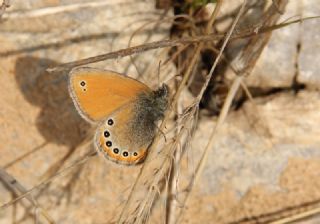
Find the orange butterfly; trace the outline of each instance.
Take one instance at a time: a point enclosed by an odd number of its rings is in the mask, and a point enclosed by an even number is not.
[[[94,137],[95,148],[100,152],[108,159],[121,164],[132,165],[143,161],[147,154],[147,150],[154,137],[156,129],[156,122],[162,119],[168,103],[168,87],[165,85],[154,91],[144,84],[138,81],[115,72],[87,67],[74,68],[69,75],[69,92],[78,111],[83,118],[92,123],[99,124]]]

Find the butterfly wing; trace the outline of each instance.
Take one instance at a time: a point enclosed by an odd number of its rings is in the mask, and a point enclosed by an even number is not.
[[[141,109],[136,101],[129,104],[122,107],[107,117],[107,119],[100,124],[96,132],[94,141],[97,150],[103,154],[106,158],[118,163],[129,165],[133,165],[143,161],[147,154],[147,150],[155,134],[155,127],[154,123],[146,122],[145,117],[141,115]]]
[[[69,75],[69,91],[75,105],[80,114],[88,121],[93,122],[99,121],[103,119],[108,115],[117,109],[133,100],[138,95],[143,92],[150,92],[151,90],[148,86],[136,80],[111,71],[104,70],[85,67],[76,68],[71,71]]]

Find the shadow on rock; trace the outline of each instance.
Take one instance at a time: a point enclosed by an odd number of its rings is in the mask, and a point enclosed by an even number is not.
[[[69,96],[67,84],[67,72],[55,74],[48,73],[46,70],[49,66],[54,66],[59,63],[45,58],[27,57],[22,57],[17,60],[15,68],[16,81],[27,101],[34,105],[38,106],[41,110],[36,121],[36,125],[40,132],[48,142],[65,145],[74,150],[85,138],[87,134],[85,130],[89,130],[90,125],[83,120],[77,112],[70,97]]]

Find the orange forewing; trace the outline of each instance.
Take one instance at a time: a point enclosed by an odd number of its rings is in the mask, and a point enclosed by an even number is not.
[[[87,120],[93,122],[101,120],[121,106],[133,100],[139,93],[151,91],[149,87],[138,81],[115,72],[91,68],[77,68],[70,71],[69,84],[69,90],[73,100],[79,112]]]

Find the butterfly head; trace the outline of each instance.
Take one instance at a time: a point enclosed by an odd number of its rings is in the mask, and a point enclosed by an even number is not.
[[[167,108],[168,104],[169,89],[167,85],[165,84],[163,84],[160,88],[154,91],[153,90],[154,98],[155,107],[158,108],[159,112],[163,113],[162,114],[162,116]]]

